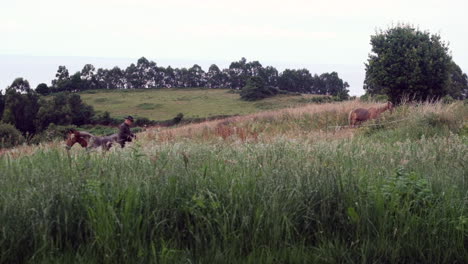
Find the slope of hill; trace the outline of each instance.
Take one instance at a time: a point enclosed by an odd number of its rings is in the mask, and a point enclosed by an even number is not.
[[[202,118],[223,115],[242,115],[270,109],[278,109],[307,103],[310,98],[317,97],[316,95],[284,95],[266,99],[255,102],[247,102],[239,99],[239,95],[228,89],[209,89],[188,88],[184,89],[156,89],[112,91],[106,91],[96,90],[84,92],[80,94],[84,102],[93,106],[96,111],[108,111],[114,117],[122,117],[126,115],[131,114],[137,117],[144,117],[154,120],[165,120],[173,118],[179,113],[183,113],[185,118]]]
[[[345,126],[349,110],[358,107],[368,107],[374,104],[352,101],[340,103],[301,106],[170,128],[153,128],[139,134],[137,140],[124,149],[114,148],[109,152],[87,151],[77,146],[67,152],[63,147],[63,142],[18,148],[0,156],[0,253],[0,263],[36,262],[41,263],[309,263],[465,263],[468,258],[466,243],[468,235],[468,209],[466,205],[468,142],[468,106],[460,102],[448,105],[439,104],[403,105],[360,128],[350,129]]]

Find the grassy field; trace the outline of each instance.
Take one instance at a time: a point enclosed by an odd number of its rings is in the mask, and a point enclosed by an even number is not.
[[[109,152],[94,151],[88,152],[76,146],[68,153],[63,147],[63,142],[17,148],[0,156],[0,263],[468,263],[468,106],[459,103],[448,105],[438,104],[405,105],[357,129],[336,126],[345,124],[349,111],[357,107],[368,107],[373,104],[354,101],[332,104],[312,105],[254,114],[172,128],[151,129],[139,134],[137,140],[124,149],[113,149]]]
[[[95,110],[103,112],[108,111],[114,117],[123,117],[130,114],[139,117],[144,117],[154,120],[166,120],[171,119],[179,113],[183,113],[185,118],[202,118],[221,115],[242,115],[270,109],[278,109],[303,104],[309,99],[317,96],[311,95],[300,95],[294,96],[288,95],[278,96],[255,102],[248,102],[240,100],[240,95],[227,89],[210,89],[188,88],[186,89],[158,89],[111,91],[88,91],[80,94],[84,102],[93,106]]]

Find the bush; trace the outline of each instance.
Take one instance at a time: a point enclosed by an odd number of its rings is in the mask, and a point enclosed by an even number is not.
[[[242,100],[249,101],[254,101],[262,99],[276,95],[279,93],[279,89],[274,87],[265,86],[265,82],[264,81],[261,77],[255,76],[250,78],[249,78],[246,85],[241,91],[240,95]]]
[[[144,126],[155,125],[156,123],[156,121],[151,120],[145,117],[138,117],[135,122],[135,126]]]
[[[366,93],[360,97],[360,100],[366,102],[372,101],[373,102],[385,102],[389,101],[389,99],[387,95],[379,94],[375,95],[371,95]]]
[[[105,111],[105,112],[94,117],[94,118],[92,121],[93,124],[106,125],[104,126],[113,125],[117,125],[123,122],[123,119],[119,119],[113,118],[111,117],[109,112],[107,111]]]
[[[10,124],[2,123],[0,123],[0,148],[10,148],[21,144],[25,142],[25,138],[23,136],[20,131]]]
[[[180,123],[181,122],[183,118],[183,114],[182,113],[178,113],[176,117],[173,118],[173,123],[176,124]]]
[[[453,97],[449,95],[445,95],[441,100],[442,100],[442,103],[446,104],[450,104],[454,102],[455,101]]]
[[[78,128],[74,125],[56,125],[52,122],[47,128],[47,129],[38,134],[37,134],[28,142],[31,144],[38,144],[42,142],[47,142],[51,141],[56,140],[56,139],[61,140],[65,139],[67,134],[70,130],[70,129],[74,129]]]

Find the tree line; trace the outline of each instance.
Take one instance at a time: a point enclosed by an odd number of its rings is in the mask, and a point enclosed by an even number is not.
[[[129,89],[152,88],[195,88],[199,87],[241,89],[246,85],[248,79],[252,77],[261,77],[267,86],[275,87],[283,91],[314,94],[325,94],[335,96],[347,97],[349,84],[340,79],[336,72],[312,75],[307,69],[286,69],[281,73],[275,68],[271,66],[263,67],[261,63],[257,61],[248,62],[245,58],[230,64],[229,68],[221,69],[213,63],[206,72],[200,66],[196,64],[189,68],[160,67],[154,62],[142,57],[134,65],[133,63],[123,70],[117,66],[111,69],[96,68],[90,64],[86,64],[82,70],[71,75],[65,66],[59,66],[55,77],[50,88],[44,83],[37,86],[36,91],[44,95],[51,93],[67,91],[72,93],[92,89]]]

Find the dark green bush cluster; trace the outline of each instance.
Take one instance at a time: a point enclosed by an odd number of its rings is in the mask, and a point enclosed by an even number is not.
[[[8,148],[16,146],[21,144],[25,142],[25,138],[24,137],[19,130],[18,130],[13,126],[9,124],[1,123],[0,121],[0,148]]]
[[[312,103],[319,104],[326,103],[337,102],[344,101],[340,98],[335,96],[316,96],[318,97],[306,98],[302,98],[298,101],[301,103]]]
[[[246,86],[242,89],[240,95],[242,100],[249,101],[254,101],[259,100],[279,94],[279,89],[274,87],[266,86],[264,80],[260,77],[256,76],[248,79],[247,82]]]
[[[68,132],[72,129],[76,129],[78,128],[74,125],[56,125],[52,122],[47,128],[47,129],[35,135],[34,136],[29,142],[29,143],[34,144],[38,144],[42,142],[47,142],[52,141],[58,139],[58,140],[65,139]]]
[[[373,95],[367,93],[361,96],[360,95],[360,100],[366,102],[370,102],[368,101],[375,102],[385,102],[389,101],[389,97],[386,95],[381,94]]]

